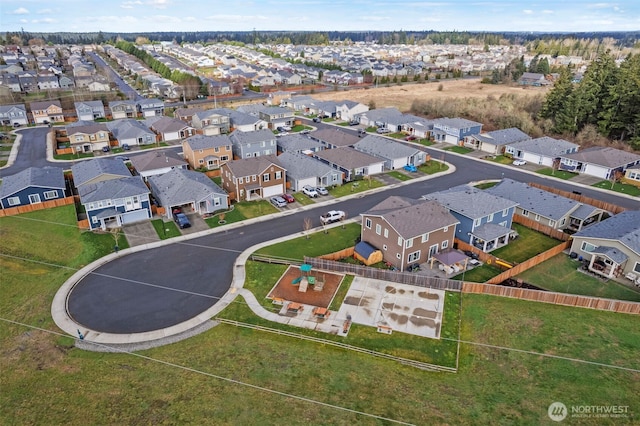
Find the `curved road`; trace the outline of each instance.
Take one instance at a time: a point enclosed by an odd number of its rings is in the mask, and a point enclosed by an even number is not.
[[[69,296],[68,309],[73,319],[93,330],[114,333],[135,333],[160,329],[191,319],[211,307],[230,287],[234,261],[239,253],[255,244],[302,231],[304,218],[311,217],[315,226],[319,225],[318,215],[328,208],[320,205],[312,209],[284,215],[268,221],[250,224],[238,228],[159,248],[130,254],[100,267],[80,281]],[[416,198],[427,193],[478,180],[506,177],[527,181],[543,182],[567,190],[575,190],[575,186],[546,179],[510,168],[448,154],[445,159],[457,167],[456,173],[391,189],[383,190],[361,198],[352,198],[330,206],[347,212],[348,217],[354,218],[391,194]],[[640,208],[638,201],[583,187],[578,188],[584,194],[635,209]],[[442,152],[431,151],[433,158],[442,159]]]

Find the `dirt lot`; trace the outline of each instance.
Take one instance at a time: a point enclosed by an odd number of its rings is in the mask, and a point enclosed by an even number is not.
[[[313,269],[310,274],[320,280],[324,281],[324,286],[322,291],[314,291],[313,285],[309,285],[306,292],[298,292],[299,286],[291,284],[294,279],[300,277],[301,273],[298,267],[290,266],[285,272],[267,298],[281,298],[285,300],[320,307],[328,308],[343,278],[343,275]]]
[[[478,79],[472,80],[453,80],[420,84],[405,84],[401,86],[395,85],[384,87],[343,91],[320,92],[310,95],[319,100],[351,100],[368,105],[371,100],[375,101],[376,108],[395,107],[404,112],[409,111],[414,100],[427,98],[461,98],[494,96],[496,98],[506,93],[522,95],[534,95],[545,93],[548,89],[544,88],[481,84]],[[437,90],[442,84],[442,91]]]

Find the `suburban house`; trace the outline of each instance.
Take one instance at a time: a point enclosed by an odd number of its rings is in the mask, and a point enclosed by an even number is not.
[[[471,136],[465,144],[465,146],[488,153],[492,155],[500,155],[504,153],[506,145],[512,144],[518,142],[531,139],[531,137],[517,128],[508,128],[484,133]]]
[[[336,118],[341,120],[348,121],[353,121],[357,116],[359,114],[369,111],[369,107],[368,106],[358,102],[348,100],[344,100],[336,103]]]
[[[268,128],[272,129],[276,129],[283,126],[293,126],[295,117],[293,111],[287,108],[274,106],[270,107],[265,107],[260,110],[258,117],[264,121],[268,123]]]
[[[419,149],[375,135],[367,135],[358,141],[353,147],[357,150],[374,156],[384,160],[384,169],[391,170],[401,168],[408,164],[418,166],[425,162],[427,154]]]
[[[137,105],[135,101],[127,100],[123,100],[119,101],[113,101],[109,102],[109,108],[111,115],[114,120],[120,119],[131,118],[137,118]]]
[[[430,138],[433,130],[433,125],[434,121],[408,114],[403,114],[401,117],[392,119],[399,124],[399,131],[406,133],[417,138],[424,139]]]
[[[78,188],[81,203],[85,208],[90,230],[100,228],[104,230],[112,226],[119,227],[123,225],[149,219],[152,215],[150,205],[149,190],[140,176],[131,176],[118,179],[106,180],[90,184],[85,184]]]
[[[589,261],[588,266],[589,270],[608,278],[624,276],[630,279],[640,277],[640,210],[628,210],[588,227],[573,235],[572,240],[571,252],[575,253]]]
[[[533,164],[542,165],[549,167],[559,166],[560,158],[567,155],[578,151],[579,145],[560,139],[555,139],[547,136],[539,138],[525,140],[506,145],[505,149],[505,153],[510,155],[515,159],[521,159]]]
[[[237,130],[247,132],[259,130],[268,128],[268,123],[262,119],[253,115],[230,109],[222,108],[218,110],[220,111],[228,116],[230,128],[233,130]]]
[[[295,152],[287,151],[277,157],[281,165],[287,170],[286,179],[289,186],[293,191],[300,191],[304,186],[308,185],[313,187],[322,186],[342,185],[342,174],[328,165],[314,158],[304,154]]]
[[[522,76],[518,80],[519,85],[532,86],[544,86],[552,83],[546,79],[544,74],[538,73],[524,72]]]
[[[15,124],[24,125],[30,124],[29,123],[26,107],[24,104],[15,104],[13,105],[0,105],[0,124],[4,126],[10,126]]]
[[[293,134],[285,135],[278,137],[277,142],[277,148],[279,153],[284,152],[290,152],[307,154],[312,154],[313,152],[317,152],[325,148],[323,144],[316,140],[296,133]]]
[[[175,109],[174,113],[174,118],[176,118],[185,122],[186,123],[190,124],[192,121],[193,115],[199,112],[201,112],[204,110],[197,108],[188,108],[184,107],[186,108],[179,108]]]
[[[207,136],[203,135],[194,135],[182,141],[183,155],[193,170],[203,168],[209,170],[216,169],[233,158],[232,147],[232,142],[228,135]]]
[[[165,210],[166,218],[172,218],[172,211],[175,207],[179,207],[186,211],[192,211],[202,215],[212,213],[219,210],[225,210],[229,208],[228,194],[203,173],[179,168],[175,168],[164,174],[149,177],[148,182],[154,197]]]
[[[486,190],[488,193],[517,202],[515,213],[524,217],[552,228],[572,233],[576,232],[593,223],[601,221],[605,211],[596,207],[573,200],[511,179],[505,178],[496,185]]]
[[[98,151],[110,146],[110,133],[109,129],[105,123],[99,123],[83,124],[77,123],[80,125],[70,126],[66,126],[66,132],[70,145],[74,150],[76,152],[87,152]]]
[[[118,141],[118,145],[122,146],[126,145],[130,146],[141,145],[147,145],[157,143],[156,134],[149,129],[140,121],[132,119],[119,119],[106,123],[114,138]]]
[[[159,117],[155,117],[149,118],[145,121],[149,120],[152,121],[149,127],[153,131],[159,136],[161,141],[172,141],[187,138],[196,134],[196,130],[191,126],[180,120],[169,117]]]
[[[459,220],[436,201],[414,200],[405,197],[391,196],[362,214],[361,240],[382,251],[384,260],[402,271],[406,270],[408,266],[428,261],[431,257],[442,251],[452,248]]]
[[[232,147],[234,159],[240,159],[275,154],[277,153],[277,145],[276,138],[273,132],[267,129],[260,130],[249,132],[244,132],[237,130],[233,131],[229,136],[232,143]]]
[[[102,181],[122,178],[132,176],[131,172],[125,164],[120,160],[108,157],[96,158],[84,161],[74,163],[71,167],[75,187],[79,188],[85,185],[94,184]]]
[[[62,168],[47,166],[45,167],[30,167],[15,174],[3,177],[0,187],[0,207],[5,208],[16,207],[25,205],[36,204],[46,201],[53,200],[65,197],[65,182]]]
[[[130,158],[131,163],[138,175],[142,176],[146,182],[150,176],[154,176],[164,174],[174,169],[187,169],[188,163],[178,154],[170,150],[155,151],[150,151],[140,154],[135,155]]]
[[[511,228],[513,215],[518,203],[468,185],[461,185],[447,190],[424,195],[423,198],[437,201],[449,210],[459,221],[456,231],[456,238],[474,246],[485,252],[489,252],[503,246],[507,245],[512,232]]]
[[[387,128],[390,122],[398,120],[403,114],[396,108],[390,107],[391,108],[374,109],[355,115],[354,118],[358,120],[360,124],[369,127],[383,127]]]
[[[640,164],[640,155],[632,152],[629,152],[609,147],[592,147],[561,156],[560,161],[559,169],[588,175],[603,179],[610,179],[623,175],[627,169]]]
[[[211,110],[199,111],[193,114],[191,121],[191,126],[199,131],[197,132],[206,135],[214,135],[225,134],[230,131],[230,121],[228,116],[212,108]]]
[[[137,101],[137,110],[143,118],[162,116],[164,115],[164,103],[162,100],[154,98],[144,98]]]
[[[433,128],[432,133],[433,139],[437,142],[444,142],[459,145],[457,144],[468,142],[471,136],[480,134],[482,130],[482,124],[477,122],[461,118],[445,118],[447,117],[433,120]]]
[[[230,161],[221,166],[221,171],[222,185],[223,189],[227,191],[232,199],[239,201],[260,199],[282,194],[286,192],[286,170],[279,162],[275,155],[266,155],[262,156],[246,158]]]
[[[85,101],[81,102],[74,102],[76,114],[79,121],[92,121],[98,119],[102,119],[106,118],[106,115],[104,105],[101,101]]]
[[[64,122],[64,116],[60,101],[54,100],[56,101],[52,101],[30,102],[30,108],[35,124],[43,124],[59,122]]]
[[[309,134],[310,138],[318,141],[323,144],[327,148],[334,148],[352,146],[361,139],[359,136],[352,132],[347,132],[333,127],[331,128],[326,128],[315,131]]]
[[[624,177],[622,179],[623,182],[629,184],[636,186],[640,186],[640,164],[634,166],[626,168]]]
[[[343,181],[350,181],[366,176],[374,175],[382,172],[384,167],[384,160],[366,153],[357,150],[351,147],[344,147],[342,148],[326,149],[313,154],[314,157],[327,164],[336,170],[341,172]]]

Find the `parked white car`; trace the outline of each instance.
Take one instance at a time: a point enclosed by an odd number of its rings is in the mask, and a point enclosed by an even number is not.
[[[315,198],[319,195],[315,188],[307,185],[302,188],[302,192],[306,195],[311,198]]]
[[[517,159],[513,161],[512,164],[516,166],[521,166],[526,164],[526,161],[521,159]]]

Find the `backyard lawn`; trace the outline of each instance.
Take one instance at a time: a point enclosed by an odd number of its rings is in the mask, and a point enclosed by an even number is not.
[[[518,275],[524,282],[532,284],[544,289],[557,292],[631,301],[640,302],[640,292],[634,290],[612,280],[605,281],[579,271],[580,261],[569,258],[566,254],[562,253]]]
[[[537,255],[547,250],[560,244],[561,242],[545,235],[541,233],[525,227],[519,224],[513,223],[512,228],[518,232],[519,236],[517,239],[510,241],[508,245],[499,248],[491,252],[492,255],[512,263],[520,263]]]

